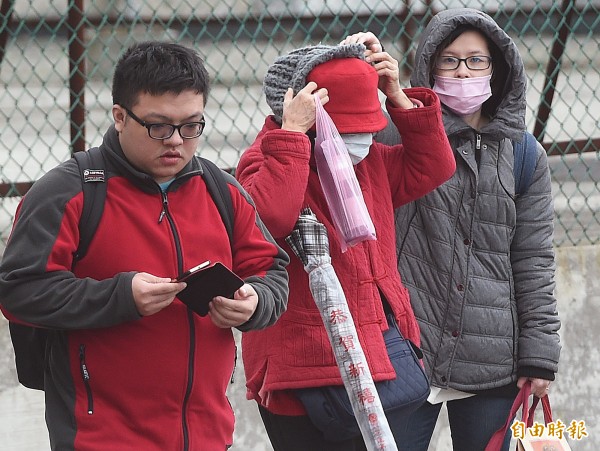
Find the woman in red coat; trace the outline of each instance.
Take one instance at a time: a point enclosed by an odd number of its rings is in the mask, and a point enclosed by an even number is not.
[[[284,240],[294,227],[302,208],[309,207],[328,230],[332,263],[343,288],[373,379],[377,381],[394,379],[396,375],[388,357],[382,334],[388,328],[386,312],[394,315],[404,336],[418,344],[419,331],[408,297],[397,270],[393,212],[395,208],[422,196],[446,181],[455,171],[455,162],[443,127],[439,99],[428,88],[400,89],[398,62],[382,51],[365,58],[365,48],[361,43],[345,46],[316,46],[299,49],[277,59],[269,69],[264,82],[266,99],[272,111],[252,146],[242,155],[236,176],[255,201],[259,214],[279,244],[292,253]],[[300,260],[293,258],[288,268],[290,291],[288,309],[275,325],[264,330],[243,334],[243,354],[249,399],[256,400],[275,451],[364,449],[361,437],[340,437],[338,442],[328,442],[310,421],[293,389],[343,384],[319,311],[310,292],[307,275]],[[315,93],[331,117],[347,146],[364,199],[376,231],[376,240],[362,242],[342,252],[319,180],[313,155],[315,112]],[[373,135],[387,125],[378,96],[378,86],[386,97],[386,109],[402,136],[403,144],[391,147],[373,141]]]

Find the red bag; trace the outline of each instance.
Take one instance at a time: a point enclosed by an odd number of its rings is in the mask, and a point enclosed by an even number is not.
[[[535,436],[532,435],[529,428],[533,426],[535,410],[539,403],[540,399],[534,395],[531,407],[529,409],[529,397],[531,393],[531,385],[528,380],[523,386],[516,397],[504,426],[495,432],[484,451],[497,451],[501,450],[506,433],[513,423],[513,418],[515,418],[518,410],[522,407],[522,423],[526,428],[522,436],[517,437],[517,451],[541,451],[545,450],[560,451],[572,451],[564,436],[550,435],[545,428],[543,433]],[[553,422],[551,409],[548,394],[541,399],[544,417],[544,422],[545,426]]]

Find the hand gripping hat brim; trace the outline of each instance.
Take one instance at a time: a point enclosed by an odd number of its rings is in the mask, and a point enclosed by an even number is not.
[[[316,82],[319,88],[328,88],[329,101],[324,107],[332,118],[340,133],[369,133],[382,130],[387,125],[387,121],[381,110],[378,94],[378,76],[373,67],[364,61],[364,44],[352,44],[340,46],[328,46],[322,45],[300,48],[278,58],[269,68],[265,77],[263,86],[267,103],[271,107],[276,121],[281,123],[284,94],[290,86],[296,95],[310,80]]]

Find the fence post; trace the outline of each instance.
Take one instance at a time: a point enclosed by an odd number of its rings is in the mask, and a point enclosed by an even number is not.
[[[570,33],[570,27],[571,21],[575,8],[575,0],[563,0],[560,9],[559,16],[561,19],[558,32],[555,37],[547,67],[544,86],[542,93],[543,97],[540,102],[538,113],[536,117],[533,134],[539,142],[543,141],[546,126],[550,113],[560,66],[562,57],[566,46],[566,42]]]
[[[85,97],[84,97],[86,78],[86,72],[84,52],[85,52],[85,27],[83,11],[83,0],[74,0],[69,2],[68,10],[69,71],[70,105],[70,117],[71,151],[73,153],[79,151],[85,150],[86,146],[85,139]]]
[[[0,23],[0,65],[1,65],[5,55],[8,33],[10,22],[14,8],[14,0],[2,0],[0,7],[0,17],[3,23]]]

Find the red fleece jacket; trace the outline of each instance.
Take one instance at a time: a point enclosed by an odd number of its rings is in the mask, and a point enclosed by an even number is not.
[[[49,172],[35,184],[22,201],[0,271],[0,299],[7,314],[26,322],[50,329],[45,375],[46,417],[51,441],[55,449],[154,450],[222,450],[232,443],[234,416],[225,394],[234,367],[235,345],[231,329],[217,328],[209,318],[196,315],[177,299],[157,314],[141,317],[134,305],[131,280],[138,271],[171,278],[206,260],[223,262],[254,287],[259,296],[259,305],[252,319],[239,328],[245,330],[268,326],[285,309],[287,289],[285,266],[287,258],[264,227],[247,195],[231,176],[227,178],[234,210],[233,245],[194,159],[174,181],[164,195],[155,181],[128,165],[116,143],[116,132],[111,128],[102,147],[107,161],[107,193],[103,216],[86,255],[72,271],[73,254],[78,245],[79,233],[78,224],[82,209],[81,181],[75,161],[71,159]]]

